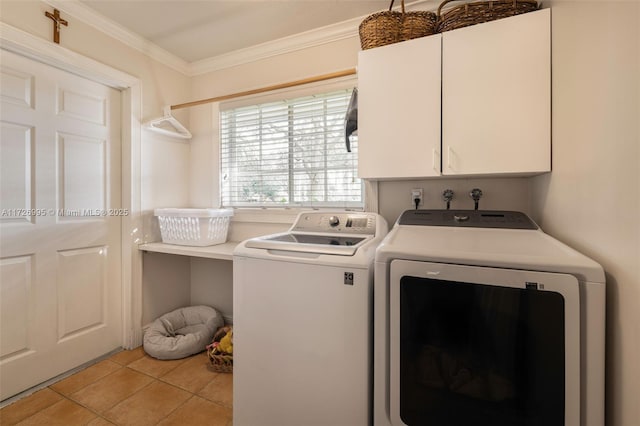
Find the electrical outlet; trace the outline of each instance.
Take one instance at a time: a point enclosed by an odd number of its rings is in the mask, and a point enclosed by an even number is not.
[[[421,188],[415,188],[411,190],[411,205],[414,207],[423,205],[423,189]],[[416,199],[420,200],[416,206]]]

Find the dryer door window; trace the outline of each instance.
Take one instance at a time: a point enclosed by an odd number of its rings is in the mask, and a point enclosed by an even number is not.
[[[396,281],[392,280],[391,309],[391,352],[392,416],[397,415],[396,424],[437,426],[478,425],[504,426],[527,425],[566,426],[565,409],[580,402],[566,400],[579,396],[579,345],[569,333],[579,334],[579,328],[571,330],[578,320],[578,284],[574,277],[558,274],[533,273],[523,277],[523,271],[512,271],[513,275],[496,276],[496,269],[435,265],[440,269],[425,270],[423,262],[406,262],[422,264],[420,271],[398,273],[396,264]],[[567,297],[575,300],[575,306],[567,307]],[[577,392],[572,395],[568,390],[576,388],[578,382]]]

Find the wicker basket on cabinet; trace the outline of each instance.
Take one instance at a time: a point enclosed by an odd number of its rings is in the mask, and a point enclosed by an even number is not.
[[[507,0],[485,1],[471,2],[456,6],[442,13],[442,10],[445,5],[455,0],[444,0],[437,9],[437,32],[442,32],[503,18],[533,11],[539,9],[536,0]]]
[[[359,31],[361,47],[364,50],[412,39],[431,35],[436,33],[436,16],[433,12],[423,11],[415,11],[405,12],[404,0],[401,0],[401,12],[396,11],[392,11],[394,0],[391,0],[389,10],[375,13],[365,18],[361,23],[359,27]]]

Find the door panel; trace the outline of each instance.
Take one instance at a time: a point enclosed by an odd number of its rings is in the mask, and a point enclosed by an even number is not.
[[[105,154],[106,143],[105,139],[89,138],[70,134],[58,133],[58,139],[59,177],[58,183],[59,205],[61,209],[72,211],[78,211],[78,216],[90,216],[93,210],[103,210],[105,206],[106,193]],[[77,217],[72,215],[63,216],[64,221]]]
[[[105,326],[104,312],[106,282],[106,269],[104,252],[108,249],[103,246],[72,250],[58,251],[58,335],[59,339],[67,339],[76,334],[89,329]],[[83,303],[76,303],[81,299]]]
[[[0,183],[0,197],[3,209],[8,209],[7,215],[3,214],[0,218],[0,222],[17,221],[31,222],[31,215],[17,215],[10,211],[17,209],[30,210],[33,205],[32,199],[34,192],[32,187],[34,171],[32,161],[34,157],[33,131],[32,127],[1,122],[0,137],[3,141],[0,145],[0,166],[2,170],[2,179]]]
[[[2,315],[0,329],[2,336],[2,344],[0,348],[0,358],[29,349],[29,314],[32,310],[31,298],[32,294],[32,282],[31,269],[33,264],[31,255],[11,258],[0,260],[0,282],[2,282],[0,297],[0,304]],[[15,321],[6,321],[11,317]]]
[[[58,98],[58,115],[65,116],[84,121],[101,125],[106,125],[106,100],[104,97],[88,95],[69,88],[60,87]]]
[[[121,218],[117,210],[121,206],[120,147],[120,93],[116,90],[9,52],[1,51],[1,93],[2,104],[0,156],[2,164],[0,184],[0,271],[1,275],[0,398],[4,399],[100,356],[120,346],[122,340],[121,285]]]
[[[35,78],[32,74],[10,67],[5,64],[0,72],[1,88],[0,94],[3,103],[11,103],[18,106],[31,109],[34,104],[34,82]]]

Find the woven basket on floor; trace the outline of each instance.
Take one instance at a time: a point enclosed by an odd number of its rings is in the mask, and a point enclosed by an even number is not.
[[[233,370],[233,355],[225,353],[217,352],[213,344],[207,346],[207,353],[209,361],[209,368],[213,371],[221,373],[231,373]],[[218,329],[214,335],[213,342],[219,342],[232,328],[228,326],[226,326]]]
[[[454,7],[442,13],[442,7],[454,0],[445,0],[439,7],[437,11],[437,32],[442,32],[490,21],[515,15],[533,11],[538,9],[538,3],[534,0],[504,0],[472,2]]]
[[[433,12],[423,11],[417,11],[405,12],[404,0],[401,0],[401,12],[391,10],[393,6],[394,0],[391,0],[389,10],[375,13],[365,18],[361,23],[359,27],[360,43],[363,50],[435,34],[436,30],[436,16]]]

